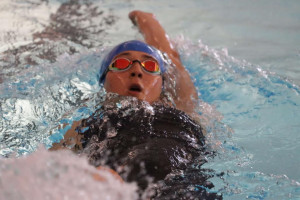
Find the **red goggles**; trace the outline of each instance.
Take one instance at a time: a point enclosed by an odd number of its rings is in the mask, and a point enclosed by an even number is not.
[[[117,58],[117,59],[113,61],[109,67],[109,70],[114,71],[123,71],[127,70],[131,67],[134,62],[138,62],[142,67],[143,70],[152,74],[160,74],[160,69],[157,63],[158,62],[156,62],[152,60],[146,60],[142,62],[138,61],[140,60],[135,60],[131,61],[125,58]]]

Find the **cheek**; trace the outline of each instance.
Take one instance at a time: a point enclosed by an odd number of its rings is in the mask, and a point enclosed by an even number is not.
[[[157,100],[157,97],[158,99],[162,91],[162,78],[160,77],[158,77],[153,80],[152,80],[147,83],[147,87],[145,91],[145,95],[152,99],[153,100]]]
[[[104,83],[104,87],[108,93],[109,92],[117,93],[121,95],[124,93],[124,89],[123,87],[125,84],[121,74],[109,73],[106,76],[105,82]]]

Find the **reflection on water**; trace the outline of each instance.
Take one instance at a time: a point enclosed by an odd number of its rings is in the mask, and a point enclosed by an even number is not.
[[[49,19],[44,23],[40,21],[39,16],[36,16],[31,19],[25,18],[25,19],[37,24],[38,27],[43,27],[42,30],[30,33],[32,34],[28,44],[15,46],[14,43],[18,44],[20,38],[12,36],[20,31],[22,34],[22,30],[19,29],[15,32],[8,32],[9,37],[4,39],[4,44],[12,44],[10,48],[2,53],[0,58],[2,79],[8,76],[12,76],[24,69],[34,65],[41,65],[47,63],[51,63],[55,62],[58,56],[64,53],[72,54],[80,52],[85,48],[101,47],[103,44],[103,39],[107,32],[108,27],[112,26],[118,18],[108,10],[103,10],[87,1],[67,1],[59,6],[55,12],[50,14]],[[25,14],[30,15],[31,10],[35,11],[35,9],[43,8],[43,6],[50,6],[48,1],[37,1],[14,2],[6,3],[12,10],[16,7],[19,9],[24,7],[27,12],[15,13],[21,17]],[[17,19],[19,23],[23,19]],[[36,28],[34,25],[32,28]]]

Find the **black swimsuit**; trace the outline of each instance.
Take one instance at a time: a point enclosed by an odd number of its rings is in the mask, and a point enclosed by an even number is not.
[[[140,192],[145,190],[149,184],[149,177],[153,178],[152,184],[155,189],[156,193],[151,196],[155,199],[185,199],[188,197],[212,199],[221,199],[221,197],[214,193],[208,193],[204,188],[210,188],[214,186],[206,180],[210,177],[204,173],[200,167],[205,161],[203,158],[209,154],[205,149],[205,139],[203,135],[201,126],[194,121],[187,115],[183,112],[173,108],[160,105],[148,106],[134,105],[136,106],[128,105],[117,109],[114,107],[103,107],[95,112],[92,116],[82,122],[82,126],[78,128],[79,134],[83,135],[83,144],[92,164],[96,166],[101,165],[107,165],[114,169],[127,181],[136,181],[140,187]],[[191,185],[197,185],[201,187],[191,189]]]

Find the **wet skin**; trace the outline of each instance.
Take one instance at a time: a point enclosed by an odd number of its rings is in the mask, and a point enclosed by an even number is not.
[[[162,91],[162,75],[157,75],[151,74],[143,70],[141,65],[137,62],[134,62],[131,67],[127,70],[123,71],[109,71],[106,76],[104,84],[104,88],[105,88],[107,92],[111,92],[116,93],[123,96],[132,96],[136,97],[141,100],[149,102],[150,104],[159,99],[160,95]],[[146,60],[152,60],[157,61],[147,53],[136,51],[125,51],[114,57],[113,61],[118,58],[126,58],[132,61],[134,60],[138,60],[142,62]]]

